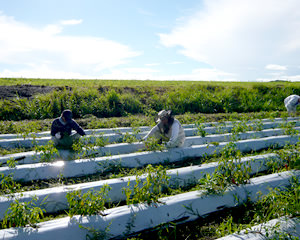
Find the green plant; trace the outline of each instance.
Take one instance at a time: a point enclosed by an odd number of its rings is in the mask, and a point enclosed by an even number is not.
[[[51,139],[46,145],[37,145],[34,147],[34,151],[37,153],[41,153],[39,154],[40,158],[40,162],[50,162],[57,158],[59,155],[59,153],[57,149],[54,145],[54,143]]]
[[[237,149],[235,143],[230,142],[220,151],[221,155],[218,165],[214,172],[211,174],[206,174],[204,178],[200,179],[199,189],[203,190],[205,194],[220,194],[224,193],[229,186],[234,185],[238,185],[247,183],[249,181],[250,177],[251,168],[249,163],[241,163],[241,153]]]
[[[97,214],[102,214],[102,211],[106,209],[105,204],[105,203],[110,200],[107,198],[108,193],[111,189],[111,187],[106,184],[98,191],[88,191],[84,193],[80,190],[75,191],[67,193],[66,197],[68,202],[69,208],[68,214],[71,218],[75,215],[87,216]]]
[[[34,197],[31,201],[27,202],[22,202],[17,199],[12,203],[11,203],[9,208],[6,210],[2,225],[3,228],[12,227],[23,227],[27,225],[29,225],[32,227],[36,227],[36,224],[44,217],[43,213],[44,215],[45,210],[40,208],[36,206],[37,198],[38,197]],[[44,199],[41,205],[43,205],[45,199]]]
[[[138,137],[137,137],[140,132],[140,129],[139,128],[135,128],[135,126],[132,130],[132,133],[126,132],[123,136],[122,142],[129,143],[137,142],[139,141]]]
[[[134,204],[144,202],[148,204],[154,203],[158,203],[158,200],[162,193],[164,188],[168,185],[170,176],[167,176],[166,170],[161,166],[155,168],[151,165],[148,165],[145,169],[145,173],[142,175],[136,175],[135,184],[132,189],[130,186],[130,180],[127,188],[123,188],[122,192],[126,195],[127,201],[126,199],[127,204]],[[146,177],[143,179],[142,181],[142,177]]]
[[[260,196],[260,199],[255,205],[253,220],[251,223],[253,225],[259,223],[265,222],[270,220],[284,216],[290,217],[294,217],[299,216],[300,202],[300,186],[299,181],[297,177],[293,177],[290,182],[290,187],[283,189],[277,188],[271,189],[270,193],[264,196]]]
[[[250,125],[251,130],[254,131],[262,131],[263,129],[263,123],[261,119],[257,119],[259,120],[254,120],[252,123],[252,125]]]
[[[109,140],[109,139],[103,136],[103,134],[95,136],[82,137],[73,143],[72,148],[76,153],[82,155],[82,157],[86,157],[87,156],[92,157],[92,156],[97,154],[95,150],[95,148],[99,148],[103,147],[108,144]]]
[[[220,224],[216,230],[217,235],[220,237],[232,234],[236,232],[242,231],[241,230],[245,227],[241,224],[236,224],[233,222],[233,218],[232,216],[228,216],[224,221],[220,223]]]
[[[13,180],[13,174],[8,174],[10,175],[6,176],[2,173],[0,173],[0,193],[3,194],[13,194],[11,193],[19,192],[21,188],[21,185]]]
[[[146,138],[148,139],[144,141],[145,146],[147,151],[162,151],[166,149],[164,145],[165,144],[161,144],[161,140],[154,137],[148,137],[150,138]]]
[[[205,125],[200,123],[196,123],[197,133],[197,135],[200,135],[201,137],[205,137],[207,134],[205,130]]]
[[[104,230],[100,230],[90,227],[86,227],[81,224],[79,224],[79,228],[83,229],[88,230],[90,234],[87,234],[86,239],[87,240],[102,240],[107,239],[113,235],[109,233],[110,229],[109,228],[111,224],[111,223],[107,226],[106,226]]]
[[[10,158],[7,162],[7,163],[10,169],[11,168],[15,168],[16,166],[16,162],[14,158]]]
[[[296,123],[297,122],[285,122],[281,124],[281,128],[285,129],[284,130],[284,134],[286,135],[290,135],[293,136],[299,134],[299,131],[295,129],[294,130]]]
[[[245,121],[236,121],[238,122],[233,122],[233,126],[231,130],[231,132],[233,135],[237,135],[237,134],[246,132],[248,129],[247,122]]]

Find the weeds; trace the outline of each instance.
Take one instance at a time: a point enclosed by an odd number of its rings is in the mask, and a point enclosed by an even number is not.
[[[76,153],[82,155],[83,157],[87,156],[86,157],[96,154],[95,149],[95,148],[99,148],[103,147],[107,145],[109,141],[110,140],[102,135],[96,135],[98,136],[93,136],[83,137],[81,138],[77,141],[73,143],[72,148]]]
[[[12,194],[20,191],[21,187],[21,185],[13,180],[13,174],[6,176],[4,174],[0,173],[0,190],[0,194]]]
[[[205,137],[207,134],[205,130],[205,125],[200,123],[196,123],[197,133],[197,135],[200,135],[201,137]]]
[[[40,208],[36,206],[37,199],[35,196],[31,201],[27,202],[22,202],[17,199],[12,203],[11,202],[10,206],[5,213],[5,216],[3,220],[2,225],[3,228],[12,227],[23,227],[27,225],[31,226],[32,227],[36,227],[36,224],[40,222],[44,215],[45,210]]]
[[[54,143],[53,141],[49,141],[46,145],[37,145],[34,147],[34,151],[37,153],[41,153],[39,154],[40,158],[40,162],[50,162],[54,160],[52,159],[56,159],[59,155],[59,153],[57,149],[54,145]]]
[[[147,151],[162,151],[166,149],[166,147],[161,142],[161,140],[154,137],[149,137],[148,139],[144,141],[145,146]]]
[[[204,178],[200,179],[199,189],[204,191],[204,194],[222,194],[226,191],[229,186],[233,185],[237,185],[244,184],[248,182],[250,178],[250,173],[251,171],[250,164],[241,163],[241,153],[237,149],[235,143],[229,142],[221,151],[221,156],[219,161],[218,166],[212,174],[206,174]]]
[[[132,133],[126,132],[123,136],[122,142],[128,143],[132,143],[137,142],[139,141],[138,136],[138,134],[142,131],[138,128],[134,127],[133,126]]]
[[[162,193],[164,188],[168,185],[170,177],[166,175],[166,171],[161,165],[155,168],[150,165],[148,165],[145,170],[145,175],[136,175],[135,184],[132,190],[130,186],[130,180],[128,183],[128,187],[122,190],[125,195],[127,199],[126,202],[128,205],[131,204],[143,203],[144,202],[149,205],[153,203],[158,203],[158,200]],[[145,180],[141,180],[143,176],[146,176]]]
[[[67,193],[66,197],[68,202],[69,208],[68,214],[71,218],[75,215],[88,216],[98,214],[102,214],[103,210],[106,210],[105,203],[110,200],[107,198],[108,194],[108,193],[111,189],[111,187],[105,184],[99,191],[88,191],[84,193],[80,190],[72,192]]]

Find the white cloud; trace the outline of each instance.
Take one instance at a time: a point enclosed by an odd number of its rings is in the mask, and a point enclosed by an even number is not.
[[[123,70],[125,70],[129,73],[151,73],[158,72],[160,71],[150,68],[126,68]]]
[[[269,64],[265,66],[265,69],[272,70],[284,71],[287,70],[287,67],[285,66],[273,64]]]
[[[179,61],[174,61],[172,62],[167,63],[173,65],[181,64],[184,62]]]
[[[72,19],[68,20],[62,20],[60,23],[63,25],[77,25],[82,23],[84,21],[81,19]]]
[[[154,14],[152,12],[145,10],[141,8],[138,8],[137,11],[139,14],[146,16],[154,16]]]
[[[43,65],[32,66],[29,68],[13,71],[6,69],[1,72],[1,76],[2,75],[6,77],[10,77],[33,78],[41,78],[60,79],[94,79],[98,77],[95,75],[88,75],[84,74],[83,76],[80,72],[67,71],[52,69],[46,64],[41,64]]]
[[[47,70],[56,73],[79,73],[83,76],[98,76],[102,70],[115,67],[126,62],[129,59],[139,55],[142,53],[134,51],[127,46],[114,41],[108,40],[103,38],[86,36],[73,36],[63,35],[63,25],[48,25],[42,28],[38,28],[32,27],[16,20],[12,17],[6,16],[0,13],[0,32],[5,33],[0,35],[0,64],[15,66],[18,65],[23,66],[21,71],[20,69],[13,72],[28,75],[32,70],[32,76],[36,73],[46,75],[38,71],[38,66],[47,66]],[[1,76],[5,77],[2,70]]]
[[[289,0],[285,1],[277,0],[204,0],[203,7],[190,17],[186,17],[169,33],[159,34],[160,40],[163,45],[167,47],[181,47],[180,53],[195,60],[203,62],[227,72],[233,72],[237,74],[240,80],[252,80],[265,74],[264,67],[271,62],[277,62],[283,65],[294,65],[298,62],[300,50],[300,1],[296,0]],[[263,69],[260,71],[253,71],[248,68],[254,68]]]
[[[147,66],[151,67],[152,66],[157,66],[161,64],[158,63],[149,63],[144,65]]]

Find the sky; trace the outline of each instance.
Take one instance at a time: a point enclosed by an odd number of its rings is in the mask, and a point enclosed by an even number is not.
[[[281,80],[300,81],[300,0],[294,0],[144,0],[0,0],[0,77],[91,79],[184,80],[227,81],[260,81]]]

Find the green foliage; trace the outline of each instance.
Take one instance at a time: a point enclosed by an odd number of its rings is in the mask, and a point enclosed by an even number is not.
[[[84,229],[88,231],[89,231],[89,233],[86,237],[86,240],[100,240],[109,239],[109,238],[112,234],[109,233],[110,229],[109,228],[111,224],[111,222],[104,230],[100,230],[90,227],[86,227],[79,223],[79,228]]]
[[[54,142],[50,140],[46,145],[37,145],[34,147],[34,151],[37,153],[40,153],[40,162],[50,162],[57,158],[59,156],[59,152],[58,151],[54,145]]]
[[[296,124],[296,122],[285,122],[281,124],[281,128],[285,129],[284,130],[284,134],[286,135],[290,135],[293,136],[299,134],[299,131],[294,129]]]
[[[237,149],[235,143],[229,142],[221,151],[221,157],[218,163],[218,166],[212,174],[206,174],[204,178],[200,179],[199,189],[203,190],[205,194],[221,194],[225,192],[231,185],[238,185],[247,183],[249,181],[250,177],[251,168],[249,163],[241,163],[241,153]]]
[[[14,158],[10,158],[7,162],[7,163],[10,169],[11,168],[15,168],[16,166],[16,162]]]
[[[154,137],[151,137],[147,138],[144,142],[145,146],[147,151],[162,151],[166,149],[164,144],[161,143],[161,140]]]
[[[95,135],[97,136],[90,135],[92,136],[87,136],[80,138],[72,144],[72,148],[77,154],[81,154],[83,157],[88,156],[93,156],[93,154],[97,154],[94,152],[95,148],[101,147],[99,148],[103,147],[108,144],[109,141],[110,140],[102,135]]]
[[[156,203],[160,202],[158,200],[161,196],[164,188],[168,185],[170,177],[167,174],[165,169],[161,165],[155,168],[151,165],[148,165],[145,169],[143,176],[140,174],[136,175],[135,184],[132,189],[130,186],[130,180],[127,188],[123,188],[123,192],[126,196],[127,200],[126,201],[127,204],[135,204],[144,202],[148,204]],[[145,180],[140,179],[144,176],[146,176]]]
[[[220,224],[216,230],[216,232],[219,237],[226,236],[240,231],[245,227],[241,224],[239,225],[234,223],[233,221],[233,217],[232,216],[228,216],[224,221],[220,223]]]
[[[200,137],[205,137],[207,134],[205,130],[205,125],[200,123],[196,123],[196,127],[198,131],[196,132],[199,134],[196,134],[202,136]]]
[[[230,83],[186,82],[169,82],[125,81],[88,81],[72,80],[71,82],[67,80],[62,81],[56,80],[47,81],[39,82],[41,81],[30,79],[31,85],[36,83],[62,86],[60,89],[46,94],[35,95],[33,98],[27,99],[20,98],[0,100],[0,120],[46,119],[58,117],[63,109],[71,109],[75,118],[81,118],[86,115],[91,114],[97,117],[115,117],[126,116],[129,114],[145,114],[158,111],[165,108],[172,109],[175,114],[182,114],[187,112],[194,113],[219,113],[272,111],[285,110],[283,102],[286,96],[293,94],[300,94],[300,89],[299,85],[290,83],[252,83],[234,84]],[[2,81],[4,85],[9,84],[14,84],[19,81],[25,82],[28,80]],[[65,87],[70,85],[74,87]]]
[[[252,123],[252,125],[250,125],[251,130],[254,131],[262,131],[263,129],[263,124],[261,119],[256,119],[258,120],[254,120]]]
[[[271,220],[271,219],[278,218],[282,216],[294,217],[299,216],[300,204],[300,186],[299,181],[297,177],[293,177],[291,181],[291,185],[289,188],[285,189],[276,188],[271,191],[268,195],[262,196],[255,206],[254,215],[252,223],[253,224],[259,223]]]
[[[107,199],[108,192],[111,190],[111,187],[106,184],[98,191],[87,191],[86,193],[82,193],[82,192],[83,191],[79,190],[73,192],[69,192],[66,197],[68,202],[69,208],[68,214],[71,218],[75,215],[88,216],[102,213],[102,211],[106,209],[105,204],[110,199]]]
[[[240,121],[236,122],[233,122],[233,126],[231,132],[233,135],[237,135],[237,134],[246,132],[249,129],[246,121]]]
[[[29,225],[32,227],[36,227],[36,224],[44,217],[43,213],[46,211],[36,206],[37,199],[35,196],[31,201],[27,202],[22,202],[17,199],[12,203],[11,202],[10,206],[5,213],[4,220],[3,218],[2,226],[3,228],[12,227],[23,227],[27,225]]]
[[[123,134],[123,137],[122,142],[128,143],[132,143],[137,142],[139,141],[138,137],[137,137],[140,132],[140,129],[138,128],[133,127],[131,134],[130,132],[125,132],[127,133]]]
[[[12,194],[17,192],[20,191],[21,187],[21,185],[13,180],[13,175],[11,174],[7,176],[1,173],[0,176],[0,194]]]

